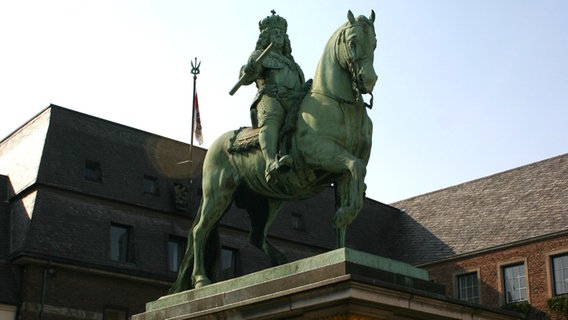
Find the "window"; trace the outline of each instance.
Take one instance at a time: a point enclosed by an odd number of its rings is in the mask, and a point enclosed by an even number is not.
[[[101,166],[99,162],[98,162],[87,160],[85,163],[85,177],[84,175],[85,180],[96,182],[102,182],[102,175]]]
[[[159,195],[159,191],[158,182],[157,178],[148,175],[144,175],[144,184],[143,189],[144,187],[144,193],[149,194],[155,195]]]
[[[554,285],[554,291],[555,295],[560,295],[568,293],[568,254],[565,255],[553,257],[552,260],[553,273]]]
[[[295,230],[302,231],[306,231],[306,229],[303,215],[301,213],[293,212],[292,215],[292,228]]]
[[[237,274],[236,270],[236,266],[237,250],[223,247],[221,253],[221,280],[225,280],[234,278]]]
[[[510,303],[527,300],[527,291],[525,269],[524,264],[519,264],[517,265],[509,266],[503,268],[503,273],[505,297],[505,302]]]
[[[479,294],[479,283],[478,279],[477,272],[472,272],[474,273],[470,273],[457,276],[458,294],[458,298],[461,300],[476,303],[480,303]]]
[[[127,312],[125,309],[117,308],[108,308],[108,307],[104,309],[104,311],[103,320],[126,320],[127,318]]]
[[[185,253],[185,247],[186,239],[181,237],[170,235],[168,242],[168,270],[175,272],[178,272]]]
[[[133,257],[132,253],[130,249],[131,243],[130,239],[131,227],[117,224],[111,224],[110,233],[110,256],[111,260],[121,262],[133,262],[132,256]]]

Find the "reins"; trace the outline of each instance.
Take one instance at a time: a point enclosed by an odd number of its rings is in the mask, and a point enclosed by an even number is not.
[[[360,68],[359,63],[359,59],[351,55],[351,52],[348,48],[347,38],[345,35],[345,31],[349,28],[354,28],[360,24],[353,24],[343,28],[340,32],[338,42],[343,41],[343,51],[345,51],[347,66],[344,66],[338,56],[338,51],[340,50],[335,49],[335,57],[342,67],[348,70],[351,77],[351,87],[355,93],[355,103],[362,102],[365,107],[372,109],[373,107],[373,93],[368,93],[371,95],[371,99],[368,104],[363,100],[363,96],[360,89],[361,83],[357,76],[357,72]]]

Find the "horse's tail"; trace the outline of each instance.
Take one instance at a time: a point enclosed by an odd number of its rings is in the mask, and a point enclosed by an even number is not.
[[[201,200],[196,217],[188,234],[188,237],[185,254],[179,269],[177,279],[167,293],[171,294],[191,289],[193,288],[192,277],[194,262],[194,247],[193,230],[202,217],[202,208],[203,200]],[[217,225],[210,231],[205,247],[205,260],[209,270],[207,270],[208,276],[215,279],[215,273],[218,257],[220,254],[221,249],[220,238]]]

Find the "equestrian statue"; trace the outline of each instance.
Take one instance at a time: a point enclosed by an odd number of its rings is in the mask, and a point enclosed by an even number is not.
[[[268,229],[285,201],[309,198],[334,185],[336,209],[332,224],[337,231],[338,246],[344,246],[346,229],[362,209],[366,187],[364,181],[371,148],[372,123],[366,111],[372,107],[372,91],[377,80],[373,64],[377,41],[374,26],[375,14],[355,17],[350,10],[347,15],[348,21],[336,30],[326,44],[312,80],[305,82],[303,73],[292,57],[286,21],[272,10],[272,14],[259,23],[260,35],[255,49],[241,70],[239,81],[229,94],[234,93],[241,85],[256,84],[258,91],[251,107],[252,126],[225,133],[212,143],[204,159],[202,182],[203,195],[192,228],[189,233],[187,249],[176,281],[169,293],[202,287],[211,283],[220,254],[221,248],[217,225],[233,203],[247,211],[251,221],[250,242],[269,256],[272,266],[287,262],[285,256],[267,240]],[[371,94],[370,104],[365,103],[362,94]]]

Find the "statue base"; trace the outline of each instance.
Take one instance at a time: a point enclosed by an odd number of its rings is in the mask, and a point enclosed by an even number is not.
[[[146,305],[146,312],[133,316],[132,320],[233,319],[353,319],[359,320],[396,319],[522,319],[515,314],[457,301],[444,296],[444,287],[429,280],[427,272],[404,263],[345,248],[341,248],[330,252],[200,288],[165,296]]]

